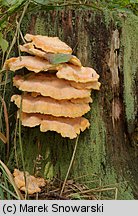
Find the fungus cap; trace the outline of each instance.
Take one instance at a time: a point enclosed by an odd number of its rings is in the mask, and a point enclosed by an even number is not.
[[[49,54],[49,53],[46,52],[41,50],[34,47],[33,43],[27,43],[23,45],[20,45],[20,49],[22,52],[26,52],[32,55],[33,55],[43,58],[47,60],[49,60],[48,56]],[[82,66],[81,62],[80,61],[76,56],[72,55],[71,56],[71,57],[69,61],[71,63],[80,67]],[[52,54],[50,54],[50,55],[54,55]],[[66,62],[68,62],[67,60]]]
[[[25,171],[26,181],[26,185],[25,183],[24,172],[17,170],[19,169],[14,169],[14,173],[13,173],[15,184],[16,182],[17,187],[21,190],[25,192],[27,189],[28,194],[33,194],[41,191],[40,187],[46,186],[44,185],[46,184],[44,179],[42,178],[36,178],[28,173],[28,172]],[[27,188],[26,186],[27,184]]]
[[[61,68],[61,65],[53,65],[48,62],[48,61],[36,56],[23,56],[19,57],[14,57],[7,60],[4,65],[4,69],[9,70],[15,71],[21,69],[21,68],[26,67],[28,70],[33,71],[36,73],[40,72],[40,71],[57,70]]]
[[[79,67],[69,64],[64,63],[62,68],[60,68],[56,74],[58,78],[61,78],[67,80],[83,83],[98,81],[99,76],[93,68],[87,67]]]
[[[63,101],[56,100],[52,98],[40,96],[34,97],[28,94],[26,94],[22,96],[20,95],[13,95],[11,99],[12,103],[14,101],[18,108],[20,108],[21,104],[21,100],[22,102],[22,111],[28,113],[38,113],[52,115],[58,117],[62,116],[66,117],[70,117],[73,118],[82,116],[90,110],[90,108],[89,104],[83,103],[72,103],[71,101],[67,100],[61,100]]]
[[[62,137],[67,137],[71,139],[72,139],[76,138],[79,133],[80,135],[80,132],[85,130],[85,129],[89,127],[89,121],[83,117],[74,118],[56,117],[48,115],[37,114],[35,113],[36,114],[29,113],[31,114],[21,112],[21,117],[22,125],[25,126],[30,127],[34,127],[38,125],[40,125],[40,130],[41,132],[54,131],[61,134]]]
[[[35,74],[33,73],[25,79],[24,76],[18,75],[16,75],[13,79],[13,85],[20,89],[19,90],[27,92],[33,92],[41,94],[43,96],[47,96],[58,100],[67,99],[86,98],[90,97],[90,90],[84,89],[77,89],[72,86],[71,85],[69,81],[61,79],[58,79],[55,75],[51,74],[41,74],[43,73]]]
[[[101,83],[97,81],[88,82],[84,83],[77,83],[73,81],[71,81],[70,84],[72,86],[75,88],[80,89],[89,89],[100,90]]]
[[[72,49],[65,43],[62,41],[57,37],[51,37],[39,35],[35,35],[27,34],[25,36],[26,41],[31,42],[32,40],[32,42],[35,46],[36,47],[43,50],[43,51],[53,53],[65,53],[70,54],[72,53]]]

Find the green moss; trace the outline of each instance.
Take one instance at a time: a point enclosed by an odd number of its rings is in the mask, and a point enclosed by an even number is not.
[[[80,136],[74,163],[73,167],[72,174],[75,177],[86,175],[87,175],[85,179],[90,180],[93,174],[98,176],[102,176],[103,170],[102,163],[104,167],[106,154],[105,151],[105,131],[106,131],[104,123],[101,117],[98,99],[98,97],[96,97],[93,104],[92,105],[92,110],[86,116],[90,121],[91,126],[89,130],[87,130],[83,133]],[[84,180],[83,177],[82,180]]]
[[[45,35],[45,28],[46,22],[44,18],[44,17],[37,16],[35,24],[35,32],[34,30],[35,34]]]
[[[94,172],[100,172],[101,170],[101,164],[104,164],[105,162],[105,158],[106,154],[105,149],[105,144],[106,140],[105,136],[106,132],[106,128],[104,123],[101,117],[102,116],[100,106],[99,108],[99,104],[98,97],[97,98],[96,97],[92,106],[91,119],[90,121],[91,125],[90,134],[91,142],[93,149],[93,164],[94,164],[93,168]]]
[[[106,168],[106,175],[102,181],[102,186],[105,186],[107,188],[117,188],[117,197],[115,197],[119,200],[133,200],[134,198],[132,190],[131,185],[129,185],[127,181],[120,175],[121,176],[118,176],[114,168],[108,167],[108,164]],[[115,196],[115,190],[113,190],[111,196],[113,199]]]
[[[136,79],[136,75],[138,67],[138,42],[138,17],[134,15],[129,15],[123,23],[122,42],[122,43],[124,47],[124,67],[123,65],[124,73],[124,100],[126,108],[126,116],[128,124],[129,131],[132,132],[135,119],[136,115],[136,108],[137,110],[136,103],[136,82],[135,84]]]

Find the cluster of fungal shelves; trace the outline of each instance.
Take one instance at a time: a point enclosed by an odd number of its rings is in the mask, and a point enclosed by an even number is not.
[[[40,132],[55,131],[61,134],[62,137],[67,137],[71,139],[77,138],[75,137],[91,125],[88,120],[82,116],[87,113],[90,109],[89,103],[92,103],[91,92],[92,89],[99,90],[100,86],[100,82],[98,82],[99,76],[93,68],[87,67],[83,67],[80,61],[76,56],[72,55],[72,49],[67,44],[63,42],[57,37],[51,37],[27,34],[25,36],[26,43],[24,45],[20,45],[20,51],[28,53],[30,55],[10,58],[6,61],[4,67],[6,70],[17,71],[17,75],[14,76],[13,83],[22,93],[21,95],[13,95],[11,99],[17,106],[19,110],[22,102],[21,121],[23,126],[32,127],[40,125]],[[20,74],[20,69],[25,67],[27,70],[27,74]]]

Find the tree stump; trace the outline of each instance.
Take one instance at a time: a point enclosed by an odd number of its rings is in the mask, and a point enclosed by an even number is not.
[[[108,14],[90,9],[85,10],[80,8],[76,9],[65,7],[67,8],[48,11],[42,10],[36,13],[36,11],[26,13],[21,26],[21,30],[25,36],[26,33],[39,34],[51,36],[57,36],[62,40],[72,47],[74,53],[81,61],[83,65],[93,67],[100,75],[101,88],[100,92],[93,91],[92,94],[94,101],[91,105],[91,110],[86,116],[89,120],[91,125],[90,128],[80,135],[74,161],[70,173],[69,178],[78,178],[81,182],[92,181],[89,185],[116,187],[118,188],[118,199],[131,199],[138,198],[137,187],[138,189],[138,173],[137,169],[138,159],[138,148],[136,143],[137,139],[136,131],[138,130],[138,126],[136,120],[137,103],[136,94],[136,74],[137,68],[138,52],[136,47],[138,43],[138,18],[133,15],[113,17]],[[26,170],[33,174],[40,175],[50,179],[54,176],[60,179],[64,180],[66,174],[68,169],[75,143],[75,140],[70,140],[67,138],[63,138],[58,134],[53,132],[41,133],[38,128],[28,128],[22,127],[22,139],[25,163]],[[20,149],[17,144],[17,155],[19,166],[22,167],[20,159]],[[15,161],[13,163],[13,153],[9,160],[14,167],[17,165]]]

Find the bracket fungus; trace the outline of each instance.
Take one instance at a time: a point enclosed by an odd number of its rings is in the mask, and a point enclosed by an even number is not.
[[[34,127],[40,125],[40,131],[43,132],[51,131],[55,131],[60,134],[61,134],[62,137],[68,137],[71,139],[76,138],[78,134],[80,134],[81,131],[83,131],[90,126],[89,122],[86,118],[82,117],[73,118],[63,117],[56,117],[51,115],[47,115],[32,113],[26,113],[22,112],[21,115],[21,119],[23,127],[24,126],[30,127]]]
[[[72,55],[72,49],[67,44],[63,42],[57,37],[52,37],[37,35],[26,34],[24,39],[28,42],[23,45],[20,45],[20,50],[31,55],[11,58],[6,61],[4,66],[6,70],[17,71],[16,75],[13,79],[13,84],[23,93],[20,95],[12,95],[11,101],[15,103],[19,109],[22,107],[21,114],[21,121],[23,126],[31,127],[40,126],[40,131],[45,132],[49,130],[54,131],[61,134],[62,137],[67,137],[71,139],[77,138],[75,137],[91,125],[88,120],[82,116],[90,110],[89,103],[92,103],[91,92],[92,89],[99,90],[101,84],[98,82],[99,76],[93,68],[82,66],[81,61],[76,56]],[[23,75],[21,71],[18,70],[24,67],[27,68],[27,75]]]
[[[92,82],[96,81],[97,82],[99,78],[99,76],[93,68],[87,67],[79,67],[71,64],[67,64],[65,63],[58,71],[56,74],[58,78],[60,78],[72,81],[83,83]]]
[[[29,42],[32,41],[32,42],[35,46],[37,48],[41,49],[46,52],[53,53],[65,53],[70,54],[72,53],[72,49],[65,43],[61,41],[58,37],[51,37],[39,35],[35,35],[27,34],[25,36],[25,40]]]
[[[43,50],[37,49],[35,47],[33,44],[34,43],[27,43],[23,45],[20,45],[20,49],[22,52],[26,52],[32,55],[37,56],[41,58],[43,58],[47,60],[50,60],[54,58],[56,55],[57,57],[61,56],[61,55],[61,54],[58,55],[59,54],[54,55],[56,54],[44,52]],[[73,64],[77,66],[81,66],[80,67],[82,66],[80,61],[76,56],[69,54],[71,55],[66,54],[62,54],[62,55],[62,56],[66,57],[67,57],[69,58],[65,58],[64,61],[64,62],[68,62],[68,61]],[[50,58],[51,56],[51,59]]]
[[[26,170],[25,174],[23,171],[19,171],[18,169],[14,169],[13,176],[14,176],[14,180],[16,185],[20,190],[25,192],[27,191],[29,195],[36,193],[41,192],[41,187],[44,187],[46,184],[45,180],[42,178],[36,178],[28,173]],[[26,183],[25,180],[25,176],[26,178]]]
[[[11,99],[11,101],[15,103],[19,109],[21,106],[21,101],[22,103],[22,111],[28,113],[38,113],[52,115],[58,117],[62,116],[66,117],[70,117],[73,118],[82,116],[90,110],[90,108],[89,104],[85,103],[72,103],[71,101],[67,100],[58,100],[52,99],[54,98],[40,96],[34,97],[27,93],[28,94],[22,95],[24,96],[18,95],[13,95]]]
[[[18,57],[14,57],[7,60],[4,66],[4,69],[14,71],[18,70],[24,67],[28,69],[29,71],[33,71],[33,72],[37,73],[41,71],[56,70],[57,70],[62,66],[60,65],[53,65],[48,62],[48,61],[36,56],[22,56]]]
[[[59,100],[66,99],[86,98],[90,96],[90,90],[82,89],[78,89],[73,87],[70,83],[71,82],[62,79],[58,79],[55,75],[51,74],[45,74],[39,73],[38,75],[36,74],[30,74],[27,79],[24,79],[24,76],[18,75],[16,75],[13,79],[13,85],[20,89],[18,90],[29,92],[35,92],[39,93],[43,96],[48,96],[55,99]]]

